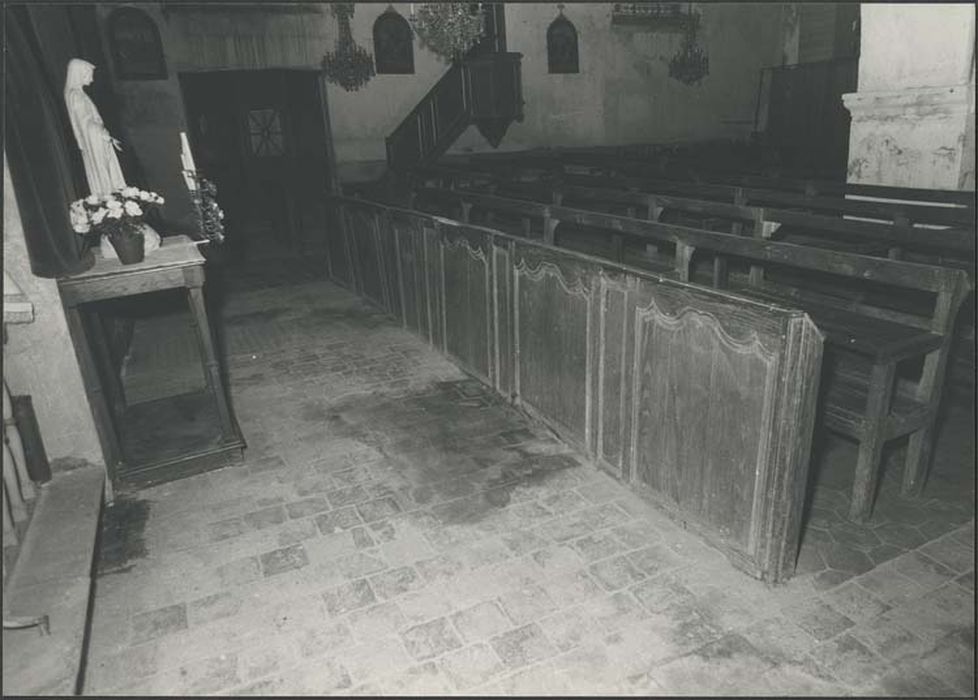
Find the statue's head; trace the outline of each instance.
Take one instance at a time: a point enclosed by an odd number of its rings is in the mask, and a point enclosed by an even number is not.
[[[74,58],[69,61],[67,69],[67,77],[65,87],[67,89],[75,88],[91,84],[94,76],[95,65],[83,59]]]

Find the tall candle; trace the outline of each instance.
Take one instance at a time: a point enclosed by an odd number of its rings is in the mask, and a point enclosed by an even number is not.
[[[186,132],[180,132],[182,151],[186,156],[185,168],[191,170],[196,170],[192,154],[187,137]]]

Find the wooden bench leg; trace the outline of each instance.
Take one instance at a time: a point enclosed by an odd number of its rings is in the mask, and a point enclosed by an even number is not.
[[[909,436],[901,493],[905,495],[918,495],[922,492],[929,466],[933,442],[933,431],[937,413],[939,408],[948,353],[946,349],[929,354],[925,360],[921,378],[916,391],[918,399],[926,401],[929,407],[929,415],[926,424]]]
[[[849,514],[850,519],[862,523],[871,515],[881,463],[881,454],[884,441],[884,428],[890,405],[894,385],[895,363],[891,361],[875,365],[871,376],[863,426],[863,434],[860,444],[852,491],[852,499]]]
[[[724,288],[728,286],[729,277],[727,259],[719,254],[715,254],[713,262],[713,271],[712,284],[714,288]]]

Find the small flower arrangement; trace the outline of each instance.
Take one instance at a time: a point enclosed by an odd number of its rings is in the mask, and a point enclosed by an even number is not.
[[[132,187],[126,187],[105,195],[93,195],[75,201],[70,206],[70,218],[73,230],[80,234],[96,233],[104,235],[111,240],[118,238],[142,233],[143,216],[152,207],[158,207],[164,203],[164,199],[156,193]]]
[[[192,198],[197,208],[201,226],[201,232],[206,239],[214,243],[222,243],[224,239],[224,213],[216,201],[217,193],[217,188],[215,184],[206,178],[200,177],[198,181],[198,188],[192,192]]]

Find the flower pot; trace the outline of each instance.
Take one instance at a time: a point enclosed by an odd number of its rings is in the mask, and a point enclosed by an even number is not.
[[[142,231],[144,254],[144,258],[160,247],[161,243],[161,237],[152,227],[145,223],[140,223],[138,230]],[[113,260],[118,258],[116,250],[110,242],[110,236],[103,233],[100,237],[99,246],[102,257],[106,260]]]
[[[109,237],[109,240],[116,252],[120,261],[124,265],[137,263],[143,261],[145,252],[144,245],[144,236],[140,233],[126,233]]]

